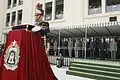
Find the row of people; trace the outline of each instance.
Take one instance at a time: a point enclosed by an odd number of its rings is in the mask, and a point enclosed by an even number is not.
[[[120,49],[120,42],[118,38],[117,40],[113,38],[105,39],[107,38],[96,38],[90,37],[92,38],[87,39],[86,46],[87,56],[90,58],[94,58],[98,57],[102,58],[103,57],[107,57],[108,53],[112,53],[108,55],[112,55],[111,56],[112,61],[113,60],[116,59],[116,53],[118,53],[119,55]],[[64,57],[74,57],[72,56],[77,57],[84,57],[85,49],[85,39],[83,38],[84,39],[78,38],[74,39],[70,38],[68,39],[64,38],[66,39],[61,39],[60,44],[58,43],[57,39],[55,40],[56,39],[52,39],[48,42],[46,42],[50,45],[46,47],[50,49],[48,49],[48,54],[53,55],[55,55],[56,56],[58,52],[58,51],[62,53]]]

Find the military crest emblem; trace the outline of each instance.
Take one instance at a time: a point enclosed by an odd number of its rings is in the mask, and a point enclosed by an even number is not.
[[[14,40],[12,43],[11,41],[11,43],[6,50],[4,57],[4,65],[7,70],[11,70],[14,71],[18,66],[20,56],[19,55],[19,47],[17,43],[18,42]]]

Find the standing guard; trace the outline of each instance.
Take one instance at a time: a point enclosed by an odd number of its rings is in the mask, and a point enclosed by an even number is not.
[[[71,38],[69,38],[68,45],[69,57],[72,57],[72,52],[73,46],[73,42]]]
[[[117,48],[117,44],[115,40],[113,39],[111,39],[110,44],[110,48],[111,56],[111,60],[116,60],[116,56]]]
[[[90,42],[90,55],[91,59],[94,59],[95,57],[94,53],[95,51],[95,42],[93,38],[94,37],[91,37]]]
[[[75,57],[78,58],[78,56],[79,44],[78,39],[76,39],[74,50],[75,50]]]

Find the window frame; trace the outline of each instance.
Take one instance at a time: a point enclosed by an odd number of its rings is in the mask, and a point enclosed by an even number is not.
[[[12,7],[16,7],[17,5],[17,0],[13,0],[13,4]]]
[[[18,13],[17,13],[17,25],[19,25],[22,24],[22,19],[23,19],[23,10],[21,9],[21,10],[18,10]],[[20,23],[19,23],[20,20]],[[21,16],[21,17],[20,16]],[[20,17],[20,18],[19,18]]]
[[[11,26],[14,26],[16,23],[15,24],[16,20],[16,11],[15,11],[13,12],[12,13],[11,22]]]
[[[55,12],[54,13],[55,15],[54,15],[54,20],[59,20],[64,18],[64,0],[62,0],[62,4],[59,5],[60,6],[62,5],[62,12],[60,11],[60,13],[58,14],[58,17],[62,16],[62,18],[56,18],[57,9],[56,9],[58,5],[56,4],[56,2],[61,0],[55,0],[55,5],[54,8],[55,8]],[[62,14],[60,15],[61,12]],[[59,15],[60,15],[60,16]]]
[[[10,9],[12,4],[12,0],[7,0],[7,9]]]
[[[90,0],[88,0],[88,15],[91,15],[98,14],[102,13],[102,0],[100,0],[100,4],[98,5],[97,6],[96,8],[95,6],[95,2],[93,7],[91,6],[93,8],[90,8]],[[97,2],[96,3],[97,5]],[[99,2],[98,1],[98,3],[99,3]],[[93,4],[92,3],[92,5],[93,5]],[[92,13],[92,11],[93,11],[93,12]]]
[[[120,11],[120,5],[120,1],[112,0],[106,0],[106,7],[105,5],[106,12],[111,12]],[[119,3],[117,3],[118,1]]]
[[[53,1],[49,1],[51,2],[46,2],[45,5],[45,16],[44,17],[45,21],[50,21],[51,21],[53,16],[52,17],[53,11],[52,13],[53,5]],[[47,16],[46,11],[47,11],[46,8],[46,4],[47,4],[50,3],[51,7],[51,12],[50,19],[48,20],[46,18],[46,14]],[[50,14],[50,13],[49,12],[49,14]],[[49,15],[48,14],[48,16],[49,16]]]
[[[21,5],[23,5],[23,0],[19,0],[18,3],[19,7]]]
[[[11,18],[10,13],[7,13],[6,16],[6,26],[7,28],[10,24],[10,18],[11,20],[10,16]],[[9,18],[9,19],[8,20],[8,18]]]

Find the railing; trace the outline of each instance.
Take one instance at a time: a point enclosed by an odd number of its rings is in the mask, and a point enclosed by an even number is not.
[[[107,12],[120,11],[120,4],[116,5],[107,6]]]
[[[84,59],[76,58],[72,58],[64,57],[64,64],[62,65],[67,66],[71,65],[70,64],[70,61],[77,61],[82,62],[80,61],[84,62],[88,62],[93,63],[93,62],[98,63],[105,64],[118,65],[119,64],[120,66],[120,60],[116,61],[106,60],[100,60],[88,59]],[[52,64],[56,65],[57,63],[57,59],[56,61],[57,57],[58,56],[48,56],[48,61],[49,59],[50,64]]]
[[[21,0],[19,0],[19,5],[22,5],[23,3],[23,1]]]
[[[73,61],[79,60],[81,59],[76,58],[72,58],[64,57],[64,61],[63,65],[65,66],[69,66],[70,64],[71,59],[72,61],[75,60]],[[56,61],[57,57],[58,56],[48,56],[48,59],[50,63],[56,65],[57,63],[57,59]]]
[[[48,56],[48,59],[51,64],[55,64],[56,66],[57,63],[57,59],[56,61],[57,57],[55,56]],[[62,65],[66,66],[69,66],[70,60],[73,58],[64,58],[64,64]]]
[[[94,14],[101,13],[102,12],[102,8],[100,7],[96,8],[93,8],[89,9],[89,14],[88,12],[89,15]]]

